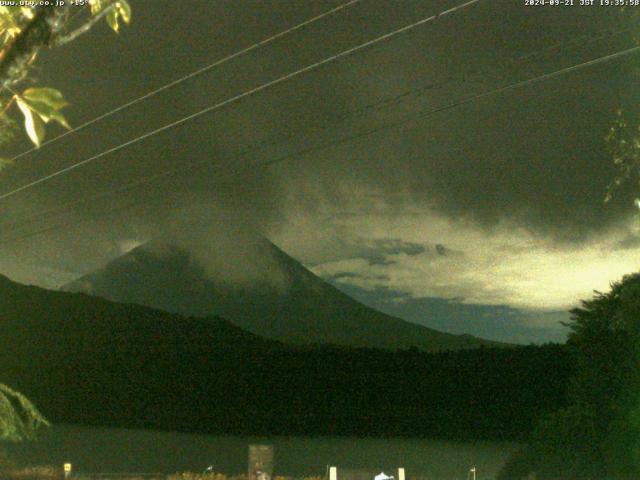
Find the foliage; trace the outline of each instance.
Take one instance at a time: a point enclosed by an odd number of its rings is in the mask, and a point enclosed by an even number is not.
[[[19,129],[17,127],[17,123],[10,117],[6,113],[2,113],[0,116],[0,145],[8,143],[15,138],[16,133]],[[0,158],[0,172],[4,166],[5,167],[10,164],[8,160]]]
[[[21,95],[15,94],[13,98],[17,104],[24,117],[25,130],[33,143],[38,147],[44,138],[45,132],[45,124],[52,120],[54,120],[64,127],[69,128],[68,124],[60,110],[69,104],[63,98],[61,93],[57,90],[49,88],[28,88]]]
[[[614,164],[617,170],[617,174],[609,185],[605,198],[605,202],[609,202],[618,188],[626,182],[631,182],[636,183],[640,188],[640,124],[631,126],[621,110],[617,112],[617,117],[606,138],[607,143],[611,152]],[[636,206],[640,208],[640,199],[635,199]]]
[[[569,388],[569,405],[546,417],[538,426],[527,449],[511,460],[501,475],[503,479],[520,478],[523,472],[535,471],[538,479],[608,478],[613,479],[640,478],[640,273],[624,277],[621,282],[613,283],[609,293],[595,292],[593,299],[582,301],[582,307],[572,310],[571,331],[568,343],[574,353],[575,372]]]
[[[621,107],[616,113],[616,118],[605,139],[609,148],[617,172],[608,187],[604,199],[607,204],[624,183],[631,183],[640,188],[640,123],[631,122]],[[631,32],[639,32],[640,20],[640,13],[637,8],[631,8],[627,6],[619,9],[620,20],[630,25]],[[640,45],[640,35],[634,33],[632,36],[635,43]],[[634,201],[635,206],[640,209],[640,193]],[[639,76],[640,71],[636,68],[633,72],[635,77]]]
[[[23,395],[0,383],[0,440],[17,441],[33,437],[36,431],[42,426],[49,425],[46,420],[29,400]]]
[[[126,0],[89,0],[85,6],[72,6],[70,2],[58,7],[30,6],[14,7],[4,6],[0,7],[0,71],[5,75],[0,75],[0,129],[12,124],[7,114],[19,112],[23,118],[25,132],[36,147],[40,146],[45,136],[45,125],[53,121],[68,129],[69,126],[61,110],[68,105],[60,91],[47,87],[25,87],[33,63],[40,49],[59,46],[74,40],[80,35],[86,32],[101,19],[105,18],[108,25],[118,34],[120,27],[120,22],[129,23],[131,19],[131,8]],[[53,25],[49,36],[36,36],[31,33],[38,28],[39,24]],[[9,132],[0,134],[0,145],[12,139],[13,135]]]

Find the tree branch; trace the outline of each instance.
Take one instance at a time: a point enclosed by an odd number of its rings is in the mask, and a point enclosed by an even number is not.
[[[66,8],[51,6],[39,6],[36,10],[33,18],[5,51],[3,57],[0,61],[0,86],[5,87],[10,86],[20,80],[24,71],[28,65],[31,58],[35,56],[41,48],[50,45],[58,30],[61,17],[65,14]]]
[[[60,46],[70,42],[74,40],[81,35],[87,32],[106,15],[110,11],[115,7],[115,0],[112,0],[111,4],[103,9],[96,15],[92,17],[85,23],[76,29],[64,35],[61,35],[56,38],[54,42],[55,46]]]
[[[16,100],[16,96],[15,95],[11,97],[11,99],[7,103],[2,109],[0,112],[0,117],[3,116]]]

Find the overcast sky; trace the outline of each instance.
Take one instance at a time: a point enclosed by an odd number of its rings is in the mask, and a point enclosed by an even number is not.
[[[525,7],[521,0],[485,0],[255,95],[0,202],[0,271],[17,280],[52,287],[92,270],[142,242],[182,227],[192,214],[209,221],[220,234],[238,223],[261,232],[312,270],[372,306],[439,329],[523,342],[564,338],[557,322],[572,305],[640,266],[640,222],[632,188],[623,188],[610,204],[603,204],[606,187],[616,173],[604,140],[620,107],[633,119],[639,112],[638,54],[470,103],[438,114],[418,116],[396,127],[383,127],[421,110],[430,110],[487,91],[634,46],[637,18],[606,7]],[[338,1],[286,1],[133,0],[134,21],[117,36],[103,26],[67,46],[42,54],[35,73],[38,82],[61,89],[72,103],[66,113],[73,126],[251,44],[342,3]],[[363,0],[353,6],[26,157],[0,174],[2,193],[148,131],[463,1]],[[185,170],[134,189],[35,218],[31,215],[179,166]],[[378,127],[378,132],[328,147],[322,145]],[[241,166],[289,156],[267,169]],[[21,152],[30,145],[21,139],[6,154]],[[191,164],[204,161],[211,163],[189,170]]]

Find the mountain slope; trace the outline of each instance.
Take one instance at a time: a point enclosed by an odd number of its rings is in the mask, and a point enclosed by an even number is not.
[[[387,315],[365,306],[325,282],[265,239],[260,239],[247,257],[235,255],[233,259],[234,265],[225,262],[226,251],[211,249],[207,257],[215,256],[216,272],[211,274],[203,263],[185,249],[167,244],[151,243],[138,247],[99,270],[65,286],[63,290],[88,293],[116,301],[141,304],[180,314],[197,316],[220,315],[246,330],[265,337],[292,343],[330,343],[340,345],[396,349],[413,346],[432,351],[494,346],[499,344],[466,335],[456,335],[440,332]],[[225,273],[232,269],[255,270],[257,264],[260,271],[251,279],[237,279],[225,280]]]
[[[416,435],[475,438],[514,438],[527,433],[539,415],[562,405],[570,366],[567,350],[561,346],[463,350],[455,352],[427,353],[409,349],[396,352],[323,346],[288,346],[247,333],[219,318],[188,318],[137,305],[119,304],[82,294],[49,291],[17,284],[0,277],[0,380],[25,394],[51,422],[218,433],[239,433],[269,435]]]

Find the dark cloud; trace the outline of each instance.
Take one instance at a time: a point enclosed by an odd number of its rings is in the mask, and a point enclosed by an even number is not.
[[[357,252],[356,256],[367,260],[370,265],[390,265],[396,262],[388,257],[392,255],[403,254],[410,256],[418,255],[426,251],[424,245],[411,242],[406,242],[399,239],[379,239],[365,245],[361,245]]]
[[[424,245],[411,242],[402,241],[401,239],[385,239],[383,240],[377,240],[373,243],[372,248],[379,252],[390,255],[402,253],[411,256],[418,255],[426,251]]]
[[[623,239],[618,242],[614,245],[614,250],[628,250],[640,248],[640,235],[629,234]]]
[[[580,62],[629,46],[632,38],[624,35],[602,35],[621,22],[619,14],[599,9],[530,10],[517,2],[497,1],[480,4],[291,81],[113,155],[10,201],[11,205],[29,200],[44,204],[87,195],[166,168],[210,160],[211,164],[119,196],[159,205],[138,219],[156,218],[159,210],[186,191],[251,216],[262,227],[280,219],[283,204],[291,200],[284,192],[299,191],[300,208],[312,208],[316,196],[349,202],[344,189],[380,189],[389,204],[396,201],[392,193],[455,218],[468,218],[491,228],[506,218],[543,234],[573,241],[615,223],[632,212],[626,200],[606,206],[601,201],[613,170],[603,141],[616,109],[638,96],[628,87],[635,58],[625,59],[481,101],[379,133],[334,149],[313,153],[274,170],[250,169],[231,179],[225,176],[246,162],[268,160],[374,125],[384,124],[413,110],[434,107],[515,81]],[[72,103],[68,114],[75,125],[97,114],[334,5],[339,2],[214,2],[194,0],[187,3],[160,0],[134,3],[135,21],[116,38],[104,27],[62,49],[46,54],[38,78],[64,90]],[[382,1],[359,5],[187,83],[22,161],[2,182],[4,190],[250,88],[454,4],[450,1],[402,3]],[[603,39],[582,49],[576,39],[586,37],[589,31]],[[104,207],[114,200],[98,202]]]
[[[179,231],[191,216],[221,232],[237,225],[268,234],[295,215],[309,219],[295,234],[306,241],[326,243],[321,260],[334,255],[383,265],[400,255],[440,258],[444,263],[465,252],[437,234],[416,242],[403,239],[320,238],[314,233],[326,210],[348,212],[357,204],[356,216],[382,212],[389,217],[411,210],[491,231],[523,229],[552,243],[578,243],[623,223],[635,212],[630,188],[605,205],[602,200],[614,170],[604,139],[620,105],[634,117],[640,98],[635,72],[639,59],[632,56],[431,115],[389,127],[419,110],[430,110],[511,83],[583,62],[636,44],[630,33],[610,34],[634,25],[614,8],[528,8],[513,0],[494,0],[478,4],[292,80],[118,152],[43,185],[0,202],[0,236],[16,239],[3,246],[3,255],[25,258],[54,269],[84,273],[122,252],[122,246]],[[342,2],[337,1],[295,2],[287,1],[133,0],[134,22],[117,36],[103,26],[65,47],[43,54],[35,76],[38,82],[62,89],[70,101],[69,118],[73,126]],[[0,191],[4,192],[263,83],[458,3],[448,0],[434,2],[378,0],[361,3],[117,115],[23,159],[0,174]],[[18,227],[9,223],[28,220],[30,214],[120,187],[129,182],[175,167],[183,170],[152,183],[37,218]],[[253,164],[287,157],[287,161],[266,169]],[[335,143],[374,128],[377,133]],[[26,237],[38,230],[48,230],[43,236]],[[29,147],[26,142],[15,147],[16,151]]]

